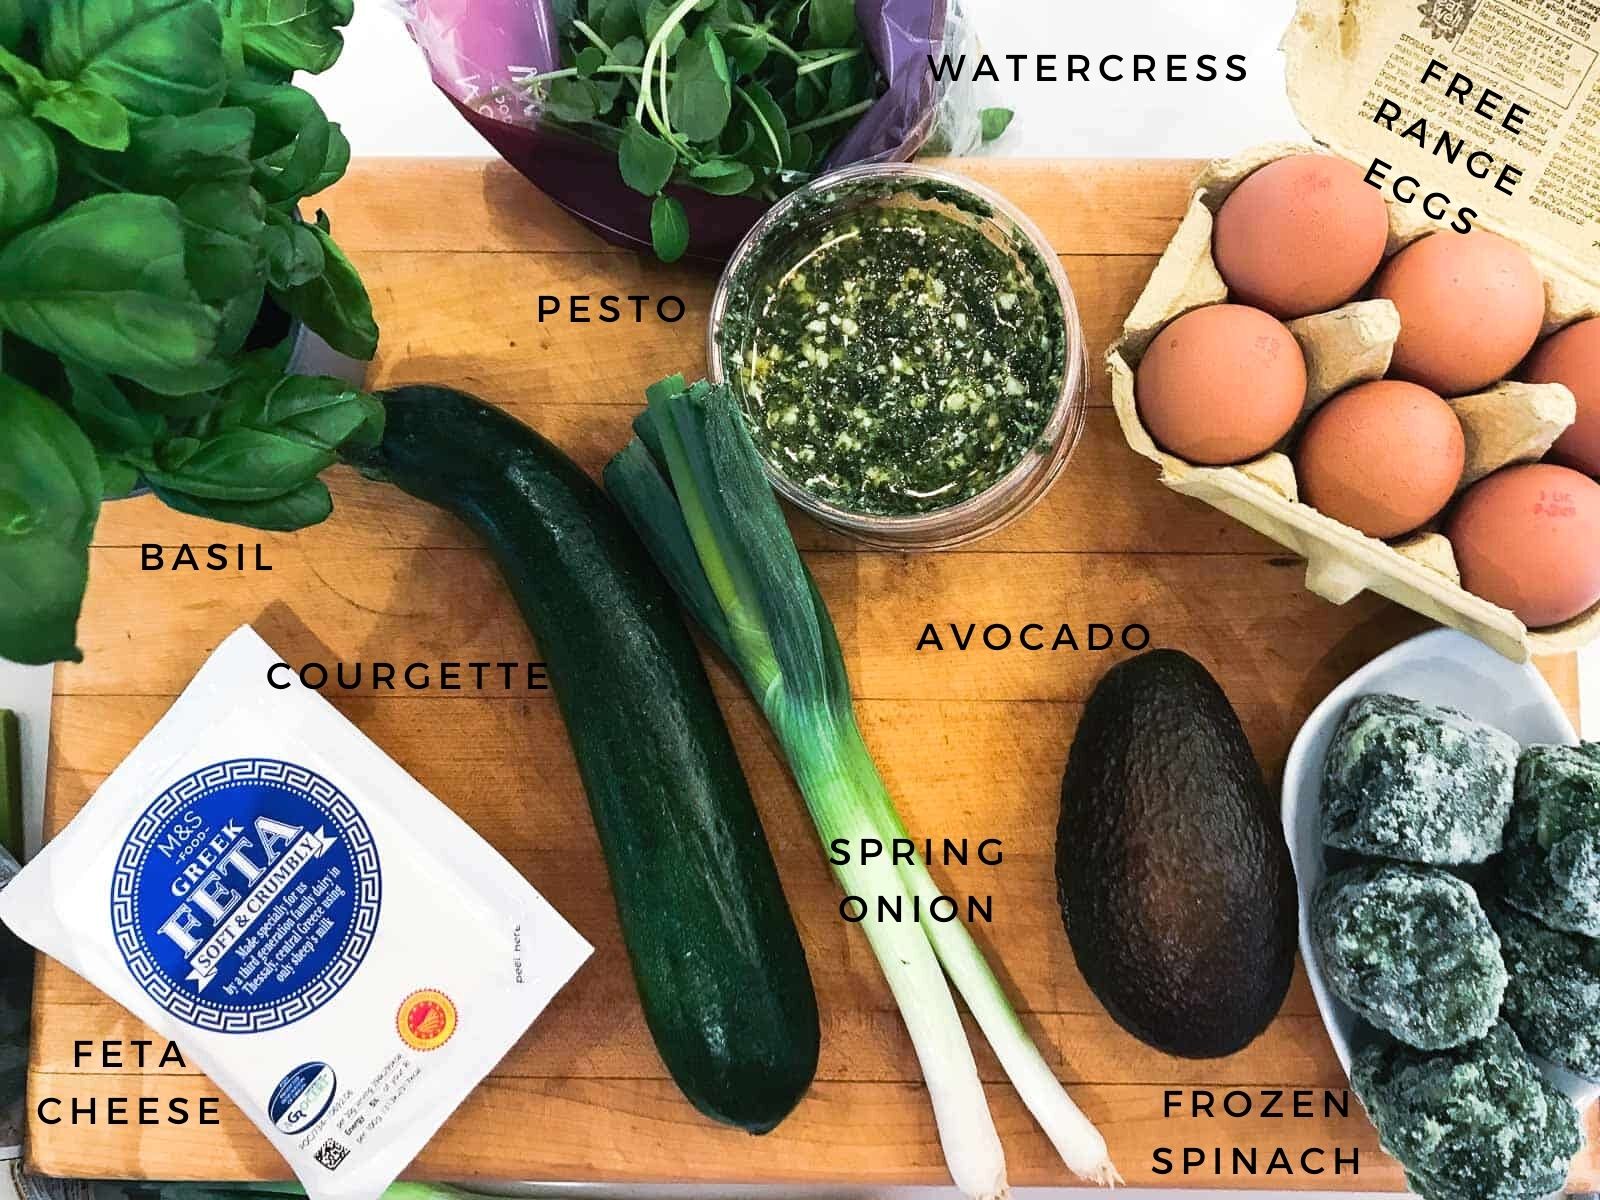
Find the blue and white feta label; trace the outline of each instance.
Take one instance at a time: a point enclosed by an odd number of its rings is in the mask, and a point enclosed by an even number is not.
[[[219,1033],[256,1033],[291,1024],[325,1005],[352,978],[374,940],[381,903],[381,873],[376,845],[365,820],[350,799],[323,776],[290,762],[251,757],[215,763],[178,780],[148,806],[121,847],[112,876],[111,917],[117,946],[139,986],[160,1006],[187,1024]]]

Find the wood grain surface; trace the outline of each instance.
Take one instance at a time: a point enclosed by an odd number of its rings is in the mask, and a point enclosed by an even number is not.
[[[1278,1021],[1250,1048],[1224,1061],[1179,1061],[1144,1047],[1108,1019],[1076,971],[1056,907],[1052,860],[1059,781],[1079,711],[1100,675],[1127,651],[1087,649],[1091,625],[1147,627],[1153,644],[1184,648],[1209,666],[1232,697],[1274,787],[1297,726],[1334,684],[1425,622],[1372,596],[1335,609],[1302,590],[1303,565],[1217,512],[1167,491],[1121,441],[1098,367],[1085,439],[1057,488],[1029,517],[975,547],[927,557],[872,553],[795,518],[795,529],[837,622],[868,738],[913,831],[938,838],[1003,839],[1004,863],[935,870],[951,893],[992,897],[993,923],[976,930],[1000,963],[1016,1005],[1075,1098],[1106,1134],[1130,1184],[1400,1191],[1404,1181],[1352,1098],[1347,1117],[1320,1115],[1324,1089],[1342,1098],[1345,1084],[1300,971]],[[939,1183],[946,1179],[925,1091],[895,1008],[863,937],[839,918],[837,894],[798,796],[757,714],[726,669],[711,667],[807,946],[825,1023],[819,1082],[791,1119],[762,1140],[712,1126],[682,1101],[654,1053],[635,999],[598,847],[556,706],[547,693],[507,691],[329,693],[345,714],[504,853],[598,949],[593,959],[413,1164],[414,1178]],[[663,267],[604,245],[499,164],[364,160],[325,201],[338,236],[367,279],[385,335],[373,386],[436,380],[480,393],[542,430],[593,473],[621,446],[644,387],[665,373],[702,371],[711,273]],[[248,621],[291,663],[529,661],[538,653],[486,555],[451,518],[339,469],[334,518],[314,530],[259,537],[269,573],[142,572],[139,546],[241,541],[240,533],[139,500],[108,505],[99,526],[80,638],[86,662],[58,669],[47,824],[58,830],[149,729],[224,635]],[[1184,212],[1193,162],[988,162],[965,168],[1020,204],[1043,228],[1069,270],[1097,363]],[[285,1178],[285,1164],[226,1100],[220,1126],[29,1125],[32,1167],[52,1175],[168,1179]],[[30,1098],[211,1097],[216,1089],[190,1069],[74,1067],[75,1041],[151,1037],[148,1030],[66,969],[45,961],[37,985]],[[974,1042],[1016,1184],[1071,1183],[974,1029]],[[538,295],[671,293],[688,303],[682,322],[609,325],[536,320]],[[950,626],[1071,626],[1080,651],[955,650]],[[1172,1091],[1239,1089],[1255,1110],[1239,1118],[1166,1112]],[[1317,1118],[1283,1119],[1262,1113],[1266,1091],[1312,1090]],[[1158,1149],[1201,1148],[1206,1162],[1190,1175],[1158,1173]],[[1542,664],[1569,708],[1576,705],[1575,667],[1566,659]],[[1590,1150],[1573,1173],[1576,1190],[1600,1188],[1600,1162]],[[915,650],[928,623],[944,631],[945,652]],[[1334,1173],[1334,1150],[1357,1153],[1360,1173]],[[1256,1155],[1254,1175],[1233,1160],[1235,1150]]]

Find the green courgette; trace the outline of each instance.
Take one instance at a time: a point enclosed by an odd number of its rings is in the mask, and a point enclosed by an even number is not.
[[[351,459],[363,472],[458,515],[488,543],[537,642],[568,730],[612,880],[622,931],[650,1030],[670,1074],[697,1109],[717,1120],[758,1134],[774,1128],[796,1105],[814,1077],[819,1049],[818,1013],[807,963],[759,818],[698,654],[667,584],[621,515],[596,484],[544,437],[492,406],[453,390],[416,386],[386,393],[387,425],[380,445]]]

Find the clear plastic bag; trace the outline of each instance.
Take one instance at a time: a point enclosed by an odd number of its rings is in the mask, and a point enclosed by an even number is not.
[[[522,80],[560,68],[559,0],[400,0],[410,34],[427,59],[435,83],[506,161],[589,227],[617,245],[649,249],[651,199],[627,187],[619,174],[616,150],[546,119],[540,102]],[[857,23],[888,88],[830,152],[826,169],[867,162],[908,160],[928,146],[948,154],[967,154],[981,142],[981,115],[972,81],[936,80],[928,59],[975,53],[974,37],[959,0],[856,0]],[[717,196],[675,182],[666,189],[686,206],[691,233],[690,256],[724,260],[770,204],[750,196]]]

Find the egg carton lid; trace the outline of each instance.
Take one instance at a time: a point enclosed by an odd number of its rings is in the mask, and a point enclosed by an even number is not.
[[[1453,204],[1476,210],[1476,224],[1519,241],[1539,262],[1553,291],[1576,283],[1585,293],[1600,287],[1600,22],[1585,21],[1578,28],[1557,28],[1547,5],[1528,0],[1301,0],[1283,40],[1289,98],[1302,125],[1319,143],[1366,169],[1378,158],[1390,164],[1394,175],[1410,175],[1448,194]],[[1374,120],[1386,100],[1402,109],[1392,129]],[[1521,173],[1509,194],[1495,186],[1507,164]],[[1415,237],[1438,227],[1414,203]],[[1503,124],[1513,104],[1527,109],[1514,133]],[[1463,99],[1464,85],[1448,89],[1458,73],[1473,84]],[[1552,308],[1584,307],[1552,295]],[[1483,179],[1466,169],[1473,154]],[[1434,60],[1441,64],[1426,83],[1422,79]],[[1415,139],[1400,136],[1420,120]],[[1499,94],[1499,101],[1483,98],[1486,88]]]

